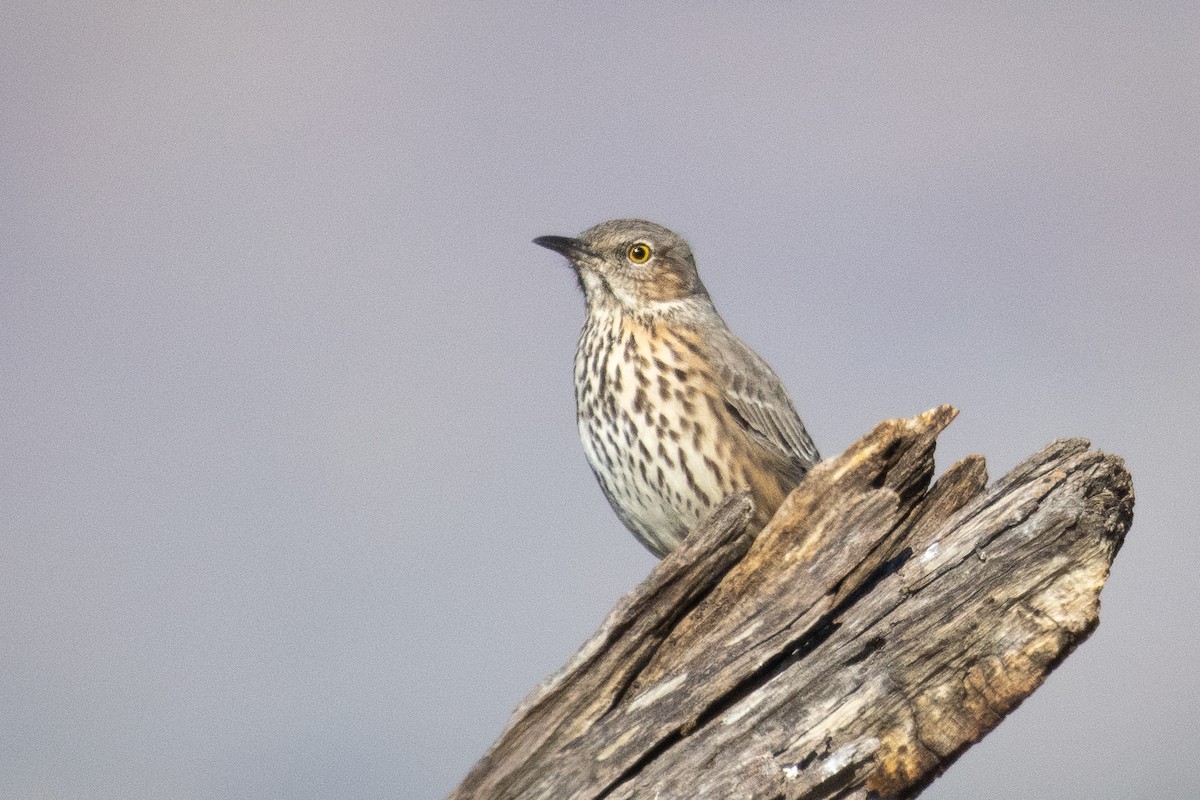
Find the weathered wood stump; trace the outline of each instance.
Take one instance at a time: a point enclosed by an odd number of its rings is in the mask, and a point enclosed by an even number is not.
[[[1055,441],[988,488],[983,458],[969,456],[930,486],[936,437],[957,413],[944,406],[909,420],[885,421],[843,454],[815,467],[756,538],[743,533],[752,508],[744,495],[730,498],[618,605],[571,661],[525,699],[498,740],[450,797],[454,798],[644,798],[910,798],[1014,709],[1098,623],[1098,595],[1132,518],[1132,482],[1120,458],[1091,450],[1084,440]]]

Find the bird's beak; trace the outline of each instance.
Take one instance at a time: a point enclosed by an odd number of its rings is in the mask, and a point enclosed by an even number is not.
[[[585,247],[583,243],[578,239],[568,237],[552,236],[542,236],[532,239],[533,243],[559,253],[573,262],[583,259],[592,259],[596,257],[594,253]]]

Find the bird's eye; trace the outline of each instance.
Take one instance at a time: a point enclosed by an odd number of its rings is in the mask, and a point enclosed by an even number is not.
[[[636,264],[644,264],[649,260],[652,254],[651,248],[645,243],[638,242],[630,246],[627,252],[627,256],[630,261]]]

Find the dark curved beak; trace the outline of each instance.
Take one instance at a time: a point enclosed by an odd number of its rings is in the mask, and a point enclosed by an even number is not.
[[[579,239],[552,235],[550,236],[539,236],[531,241],[536,244],[559,253],[573,261],[580,258],[595,257],[593,253],[585,247]]]

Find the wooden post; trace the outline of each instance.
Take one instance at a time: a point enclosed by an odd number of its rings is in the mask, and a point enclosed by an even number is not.
[[[964,458],[930,487],[936,438],[957,412],[943,406],[912,419],[883,422],[843,454],[814,468],[757,538],[743,532],[752,510],[746,496],[733,496],[621,601],[571,661],[525,699],[502,734],[450,798],[590,798],[658,800],[709,798],[911,798],[1015,708],[1097,625],[1100,590],[1132,519],[1133,483],[1120,458],[1094,451],[1082,440],[1055,441],[988,488],[983,458]]]

